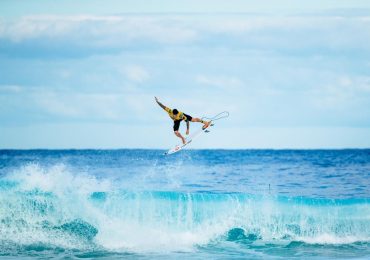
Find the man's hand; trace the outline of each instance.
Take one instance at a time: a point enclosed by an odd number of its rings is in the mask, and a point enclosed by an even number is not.
[[[159,101],[157,97],[155,97],[155,100],[160,107],[165,110],[166,110],[166,106],[165,106],[160,102]]]
[[[186,135],[189,135],[189,129],[186,130]]]

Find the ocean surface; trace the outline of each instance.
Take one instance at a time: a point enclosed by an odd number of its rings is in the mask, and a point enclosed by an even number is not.
[[[163,156],[164,150],[124,150],[0,150],[0,257],[14,259],[22,257],[31,258],[169,259],[284,259],[291,258],[338,259],[370,259],[370,150],[185,150],[170,156]]]

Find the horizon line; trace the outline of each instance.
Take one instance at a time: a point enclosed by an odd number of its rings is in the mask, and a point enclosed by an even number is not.
[[[58,151],[85,150],[85,151],[92,150],[105,150],[109,151],[120,150],[168,150],[168,148],[132,148],[126,147],[128,148],[0,148],[0,151],[48,151],[46,150],[53,151]],[[365,147],[361,148],[351,147],[335,148],[325,147],[323,148],[190,148],[185,150],[195,151],[204,150],[231,150],[229,151],[236,150],[278,150],[276,151],[283,150],[307,150],[305,151],[314,150],[366,150],[370,150],[370,147]]]

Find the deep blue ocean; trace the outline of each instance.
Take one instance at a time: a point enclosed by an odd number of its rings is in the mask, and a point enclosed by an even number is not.
[[[267,259],[305,258],[327,259],[370,259],[370,150],[185,150],[170,156],[163,156],[164,150],[124,150],[0,150],[0,256],[13,259],[24,257],[32,258],[173,259]]]

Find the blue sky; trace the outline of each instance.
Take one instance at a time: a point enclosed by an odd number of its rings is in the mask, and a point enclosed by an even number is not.
[[[178,142],[172,131],[172,122],[154,102],[155,95],[166,105],[177,108],[193,116],[211,116],[225,110],[230,111],[230,118],[217,123],[212,133],[192,144],[192,148],[317,148],[370,147],[370,1],[312,1],[304,4],[296,1],[184,1],[149,1],[40,1],[2,0],[0,4],[0,148],[167,148]],[[191,130],[198,129],[200,125],[192,124]]]

